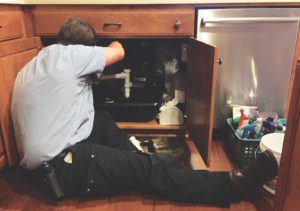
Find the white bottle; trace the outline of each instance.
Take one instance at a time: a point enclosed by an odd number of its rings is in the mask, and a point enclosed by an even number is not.
[[[257,117],[256,123],[255,132],[258,137],[259,137],[263,122],[263,120],[260,116],[258,119]]]
[[[143,149],[140,145],[140,141],[138,140],[133,136],[132,135],[129,139],[134,146],[139,150],[143,152],[145,151]]]

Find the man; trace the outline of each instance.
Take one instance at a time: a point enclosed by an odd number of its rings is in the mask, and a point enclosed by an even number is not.
[[[168,167],[156,157],[138,152],[116,125],[108,113],[94,111],[91,86],[89,82],[89,75],[96,73],[101,73],[105,67],[123,59],[125,52],[120,42],[113,42],[107,47],[96,47],[96,34],[93,28],[86,22],[77,18],[70,18],[61,27],[58,38],[58,44],[47,46],[21,70],[16,79],[13,91],[11,110],[17,144],[21,159],[21,167],[31,172],[36,172],[45,161],[54,168],[57,180],[65,196],[76,195],[109,195],[119,192],[135,190],[152,193],[173,200],[187,202],[208,203],[227,207],[231,202],[235,201],[237,196],[253,192],[265,182],[275,177],[278,169],[277,163],[273,155],[268,151],[264,153],[250,167],[243,171],[222,172],[194,171],[188,171]]]

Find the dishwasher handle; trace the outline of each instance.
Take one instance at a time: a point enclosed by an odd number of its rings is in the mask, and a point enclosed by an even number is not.
[[[280,22],[299,22],[299,18],[295,17],[247,17],[245,18],[201,18],[201,23],[200,21],[201,26],[205,26],[207,24],[222,23],[227,24],[246,23],[261,23]]]

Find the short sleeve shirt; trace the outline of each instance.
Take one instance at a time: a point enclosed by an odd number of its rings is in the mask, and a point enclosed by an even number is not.
[[[87,138],[90,134],[92,129],[94,118],[94,111],[92,91],[89,79],[90,74],[103,71],[105,66],[105,52],[103,47],[76,45],[66,45],[55,44],[44,48],[27,64],[22,69],[18,74],[14,85],[11,106],[11,111],[17,145],[19,153],[21,157],[21,166],[27,169],[32,169],[36,168],[44,161],[51,160],[63,150]]]

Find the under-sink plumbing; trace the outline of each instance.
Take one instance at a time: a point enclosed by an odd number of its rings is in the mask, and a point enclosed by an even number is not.
[[[120,73],[107,75],[102,75],[101,73],[97,73],[97,78],[100,80],[111,80],[120,79],[124,79],[124,94],[125,98],[129,98],[130,96],[130,88],[132,87],[132,83],[130,81],[130,74],[131,70],[129,69],[124,69],[124,71]]]

